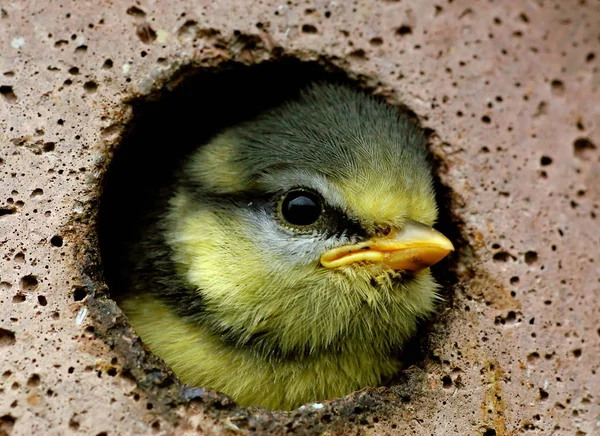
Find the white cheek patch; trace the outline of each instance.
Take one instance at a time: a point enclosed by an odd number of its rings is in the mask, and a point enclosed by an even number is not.
[[[263,260],[272,264],[279,264],[283,266],[306,266],[319,264],[321,254],[342,241],[336,237],[329,238],[316,230],[310,233],[297,233],[290,229],[283,227],[268,211],[252,212],[248,211],[244,213],[244,218],[251,229],[251,241],[257,250],[258,255],[263,256]]]

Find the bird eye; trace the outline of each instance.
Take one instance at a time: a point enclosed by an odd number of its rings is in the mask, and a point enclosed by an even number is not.
[[[280,213],[283,219],[288,223],[295,226],[307,226],[315,223],[321,215],[322,211],[322,199],[316,194],[308,191],[300,190],[293,190],[284,195],[280,204]]]

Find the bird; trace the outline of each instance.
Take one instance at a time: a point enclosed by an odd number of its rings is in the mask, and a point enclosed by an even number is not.
[[[451,241],[433,227],[439,215],[424,131],[406,112],[348,84],[315,82],[303,87],[297,95],[247,120],[224,128],[188,155],[165,192],[165,206],[156,211],[129,255],[132,264],[130,289],[118,302],[141,340],[169,366],[184,385],[210,388],[224,393],[243,407],[257,406],[273,410],[292,410],[306,403],[334,399],[363,388],[381,384],[398,373],[404,366],[398,352],[416,334],[418,321],[430,318],[439,302],[439,287],[428,268],[455,250]]]

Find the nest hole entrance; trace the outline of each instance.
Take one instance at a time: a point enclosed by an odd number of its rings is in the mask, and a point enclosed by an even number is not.
[[[117,302],[128,292],[130,267],[124,258],[129,246],[137,241],[142,221],[151,216],[161,190],[170,185],[177,170],[192,152],[226,127],[251,119],[263,111],[296,96],[300,89],[312,82],[323,81],[342,83],[372,91],[358,81],[349,79],[343,71],[335,67],[316,62],[302,62],[295,60],[281,60],[249,66],[228,62],[213,69],[189,69],[181,72],[162,89],[150,95],[130,102],[133,108],[133,118],[119,146],[115,151],[104,178],[97,227],[99,246],[105,280],[111,295]],[[464,241],[449,207],[450,192],[434,173],[440,214],[439,223],[436,227],[450,238],[459,250]],[[402,355],[407,367],[422,362],[428,355],[428,336],[433,324],[440,321],[435,319],[420,323],[418,334],[406,346]],[[452,305],[452,287],[456,282],[457,256],[441,262],[432,269],[435,277],[443,287],[444,306]],[[404,377],[400,374],[387,385],[401,384]],[[415,115],[403,106],[400,110],[407,111],[416,120]],[[434,170],[439,163],[433,162]]]

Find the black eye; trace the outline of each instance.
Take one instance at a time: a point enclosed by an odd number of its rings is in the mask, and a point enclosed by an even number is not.
[[[301,190],[296,190],[286,193],[281,202],[281,215],[284,220],[290,224],[297,226],[307,226],[316,222],[319,218],[322,212],[322,201],[320,197],[312,192]]]

